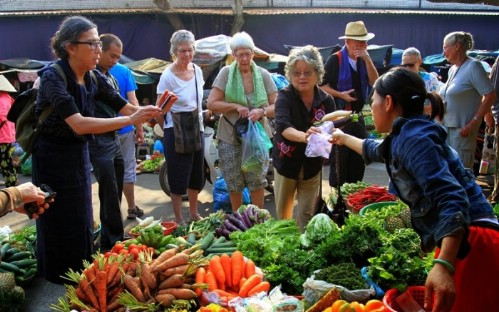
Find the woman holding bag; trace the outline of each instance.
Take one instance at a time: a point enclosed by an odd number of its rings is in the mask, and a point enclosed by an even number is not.
[[[168,182],[171,188],[172,205],[176,220],[179,225],[185,225],[181,210],[182,206],[182,194],[188,194],[190,222],[202,219],[198,212],[198,195],[203,186],[204,176],[204,152],[202,102],[204,80],[201,69],[192,62],[195,51],[195,39],[193,34],[186,30],[179,30],[173,34],[170,40],[170,52],[174,60],[161,75],[157,88],[158,101],[165,92],[173,93],[176,99],[171,107],[159,121],[165,131],[163,140],[168,176]]]
[[[316,47],[308,46],[291,50],[285,69],[286,78],[291,82],[288,86],[280,90],[275,105],[275,131],[273,153],[272,157],[275,175],[274,190],[277,215],[278,219],[293,219],[293,207],[296,193],[298,202],[297,213],[297,223],[302,231],[314,215],[321,179],[321,173],[323,162],[323,157],[305,157],[305,151],[309,136],[319,130],[313,126],[314,122],[320,121],[326,114],[335,111],[335,103],[333,98],[317,86],[322,79],[324,72],[321,55]]]
[[[251,194],[251,202],[262,209],[264,204],[264,188],[268,185],[265,177],[268,168],[262,163],[260,172],[243,172],[241,163],[242,153],[242,145],[238,140],[234,126],[238,119],[248,119],[252,122],[260,121],[267,124],[266,116],[273,117],[273,106],[277,93],[277,89],[268,71],[263,68],[257,66],[253,60],[255,48],[252,38],[245,32],[235,33],[232,38],[230,46],[235,62],[221,69],[213,84],[213,87],[208,98],[208,108],[214,112],[223,114],[223,118],[220,118],[217,135],[220,164],[220,168],[226,182],[232,208],[235,212],[242,204],[242,191],[247,186]]]

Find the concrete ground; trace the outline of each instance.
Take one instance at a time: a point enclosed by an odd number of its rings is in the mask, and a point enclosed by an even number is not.
[[[156,219],[161,217],[164,220],[174,220],[174,216],[172,211],[170,198],[161,190],[158,178],[158,174],[152,173],[143,173],[138,176],[135,190],[136,204],[145,211],[145,216],[154,216]],[[65,289],[63,285],[58,285],[46,282],[43,278],[35,278],[32,284],[25,287],[27,298],[24,308],[25,312],[41,312],[52,311],[50,305],[56,303],[58,298],[64,296]],[[371,184],[384,185],[388,185],[388,177],[385,171],[384,164],[372,164],[367,167],[364,179],[363,181]],[[0,227],[7,225],[14,231],[35,223],[25,216],[15,213],[11,213],[0,219]],[[199,197],[199,211],[204,217],[213,211],[212,185],[208,182]],[[93,191],[94,215],[95,220],[99,220],[99,205],[97,193],[97,183],[93,182]],[[272,194],[266,192],[265,201],[265,208],[275,215],[274,199]],[[327,195],[330,190],[328,182],[329,167],[325,166],[323,172],[323,194]],[[493,181],[490,176],[487,177],[479,177],[478,181],[484,189],[484,192],[490,192],[490,187]],[[124,220],[125,228],[127,231],[136,225],[136,221]],[[188,213],[187,202],[184,202],[184,218],[188,221]],[[19,175],[20,183],[30,181],[30,177],[26,177]],[[122,215],[126,218],[126,204],[122,204]]]

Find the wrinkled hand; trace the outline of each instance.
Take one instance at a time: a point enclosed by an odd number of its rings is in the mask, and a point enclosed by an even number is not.
[[[141,106],[136,112],[129,116],[132,122],[132,123],[136,125],[139,124],[146,122],[151,119],[154,118],[159,118],[162,114],[162,112],[160,108],[150,105],[148,106]]]
[[[353,52],[354,56],[358,58],[362,58],[364,60],[369,59],[370,57],[368,52],[367,49],[358,49]]]
[[[247,118],[249,115],[249,108],[241,105],[239,105],[237,106],[237,110],[239,117],[240,118]]]
[[[344,132],[341,130],[337,128],[334,128],[333,130],[331,139],[329,141],[330,143],[339,145],[343,145]]]
[[[310,136],[315,133],[321,133],[321,131],[319,127],[311,126],[305,133],[305,143],[307,143]]]
[[[45,202],[45,192],[30,182],[26,182],[16,187],[20,192],[23,205],[14,209],[16,211],[28,215],[30,214],[23,208],[25,203],[35,202],[38,204],[39,208],[38,212],[33,214],[31,217],[35,219],[41,214],[45,213],[45,210],[49,208],[49,204]]]
[[[440,265],[435,265],[428,274],[425,285],[425,305],[424,307],[428,312],[430,299],[433,297],[433,312],[444,312],[451,311],[456,296],[456,292],[452,276],[446,268]]]
[[[248,117],[252,122],[256,122],[257,121],[262,117],[262,109],[260,108],[257,108],[253,109],[249,112]]]

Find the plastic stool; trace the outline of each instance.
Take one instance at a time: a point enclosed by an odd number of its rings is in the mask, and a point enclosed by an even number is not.
[[[146,159],[147,156],[145,155],[150,155],[150,148],[148,144],[141,144],[137,146],[136,153],[136,158],[138,159],[142,159],[142,160]]]

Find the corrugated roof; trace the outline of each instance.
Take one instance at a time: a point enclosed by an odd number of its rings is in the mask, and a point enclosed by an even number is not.
[[[299,15],[304,14],[400,14],[413,14],[432,15],[436,14],[451,15],[499,15],[499,11],[455,11],[433,10],[404,10],[382,9],[368,9],[346,8],[245,8],[243,13],[246,15],[291,15],[295,14]],[[58,15],[85,14],[182,14],[205,15],[233,15],[232,9],[224,9],[208,8],[202,9],[180,8],[163,11],[159,9],[136,9],[124,8],[122,9],[104,9],[64,10],[25,11],[0,12],[0,17],[15,16],[35,16]]]

